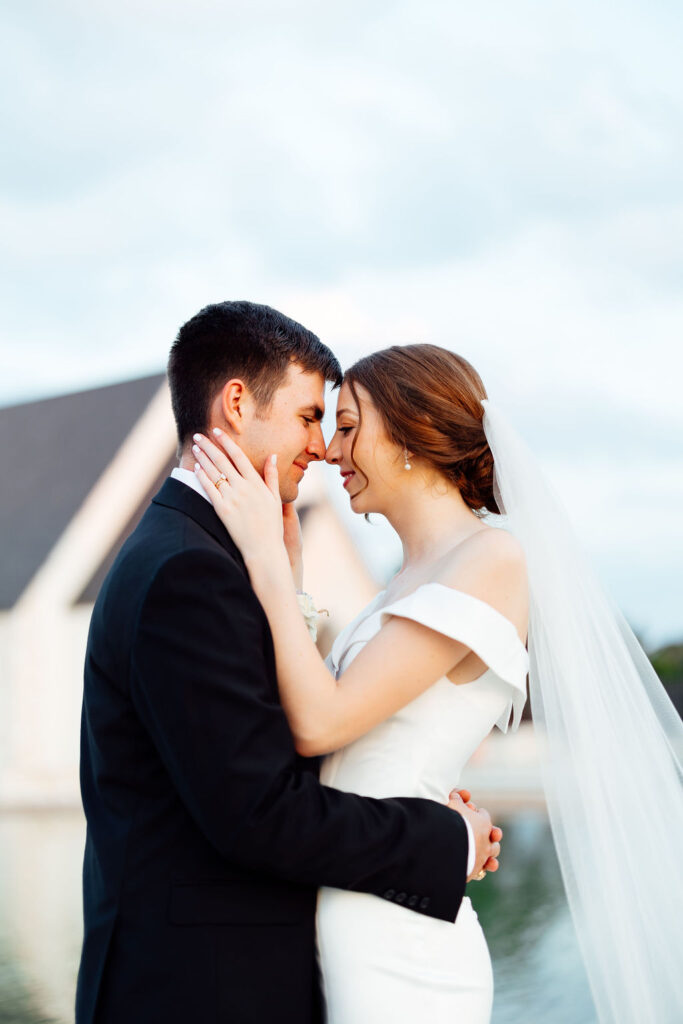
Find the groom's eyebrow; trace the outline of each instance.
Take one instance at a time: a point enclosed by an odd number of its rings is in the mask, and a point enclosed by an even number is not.
[[[301,414],[307,414],[311,416],[315,419],[319,421],[324,417],[324,411],[319,405],[313,404],[300,410]]]

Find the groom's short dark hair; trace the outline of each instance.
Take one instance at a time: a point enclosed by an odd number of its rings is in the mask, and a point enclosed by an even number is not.
[[[271,307],[244,301],[226,301],[206,306],[181,327],[171,349],[168,365],[168,375],[173,409],[181,448],[194,432],[206,430],[210,404],[225,382],[234,377],[242,378],[250,389],[260,409],[266,410],[291,363],[298,363],[307,372],[316,372],[336,386],[341,383],[342,375],[340,364],[332,352],[309,330]]]

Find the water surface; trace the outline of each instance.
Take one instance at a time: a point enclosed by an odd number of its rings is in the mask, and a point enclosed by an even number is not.
[[[545,812],[539,809],[526,809],[495,816],[505,832],[501,870],[480,883],[472,883],[468,889],[493,954],[496,991],[492,1024],[515,1024],[542,1021],[546,1024],[595,1024],[596,1020],[561,884]],[[0,1024],[72,1024],[75,983],[81,939],[80,877],[85,825],[79,813],[41,813],[0,815]]]

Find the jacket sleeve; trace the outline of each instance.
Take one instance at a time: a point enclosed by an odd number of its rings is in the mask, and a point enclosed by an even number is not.
[[[154,578],[141,610],[132,649],[130,683],[133,703],[152,738],[184,804],[210,842],[230,861],[305,885],[324,885],[373,893],[440,919],[454,921],[464,892],[468,837],[462,816],[435,802],[413,798],[378,800],[346,793],[321,785],[311,772],[298,770],[294,743],[278,697],[272,663],[272,642],[265,614],[242,571],[227,557],[205,550],[183,551],[166,562]]]

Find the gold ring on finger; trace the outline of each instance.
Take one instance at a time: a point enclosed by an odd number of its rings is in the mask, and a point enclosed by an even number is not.
[[[474,878],[479,881],[484,879],[486,875],[486,871],[482,869]]]
[[[215,487],[220,491],[220,484],[223,482],[227,482],[227,478],[225,474],[221,474],[218,478],[214,483]]]

